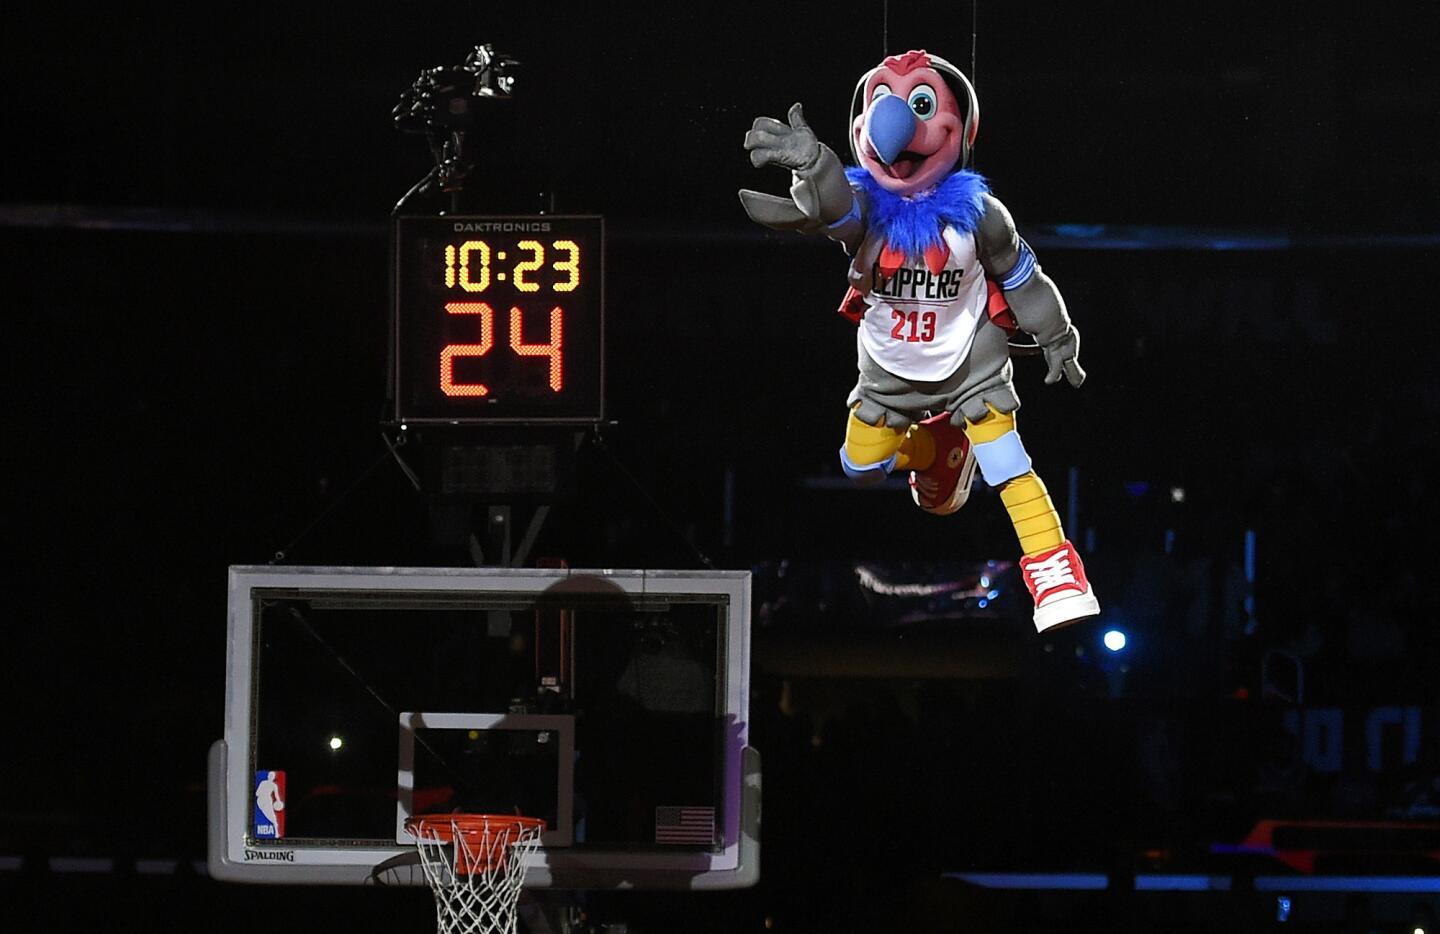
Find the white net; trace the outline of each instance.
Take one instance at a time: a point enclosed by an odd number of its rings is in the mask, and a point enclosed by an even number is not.
[[[516,927],[516,907],[524,876],[526,856],[537,848],[544,825],[539,819],[481,815],[436,815],[412,820],[409,828],[417,842],[421,865],[436,900],[438,934],[514,934]]]

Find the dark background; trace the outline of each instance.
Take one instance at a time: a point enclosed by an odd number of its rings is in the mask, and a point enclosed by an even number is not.
[[[940,886],[940,872],[968,869],[1251,871],[1210,853],[1264,816],[1359,819],[1436,817],[1435,593],[1428,555],[1437,517],[1435,320],[1429,277],[1440,250],[1440,18],[1422,4],[1331,10],[1304,4],[979,5],[976,65],[982,120],[976,164],[1017,218],[1083,332],[1084,390],[1041,386],[1037,362],[1016,365],[1026,443],[1067,517],[1111,623],[1132,633],[1127,672],[1100,655],[1097,626],[1037,640],[1019,609],[1004,623],[906,633],[825,611],[824,593],[856,563],[1014,559],[1014,537],[990,491],[943,523],[888,495],[832,490],[853,366],[853,329],[834,315],[844,261],[834,246],[749,228],[733,194],[740,186],[783,192],[784,173],[752,170],[739,143],[753,118],[803,101],[816,132],[841,151],[852,83],[883,51],[925,46],[970,70],[970,4],[894,4],[877,4],[514,6],[430,3],[111,9],[55,2],[32,9],[0,37],[6,130],[0,184],[6,299],[8,593],[0,851],[25,857],[0,877],[14,912],[6,928],[247,926],[252,913],[297,930],[319,911],[420,931],[429,923],[423,900],[375,902],[376,894],[253,891],[205,882],[48,873],[50,856],[204,858],[204,750],[221,733],[227,564],[469,564],[454,510],[438,513],[387,458],[379,435],[385,348],[385,217],[430,162],[421,140],[394,132],[389,111],[423,66],[459,63],[475,42],[488,41],[525,62],[516,100],[485,117],[470,207],[604,213],[609,237],[609,429],[580,449],[577,499],[557,505],[535,549],[578,566],[743,567],[798,569],[761,597],[786,608],[757,622],[754,731],[767,767],[766,879],[757,890],[706,899],[653,898],[596,906],[656,931],[704,917],[721,929],[952,929],[966,916],[993,930],[1054,920]],[[1283,722],[1314,707],[1343,709],[1352,746],[1373,707],[1420,707],[1423,748],[1370,769],[1354,748],[1339,773],[1318,769]],[[1220,909],[1105,903],[1114,927],[1257,925],[1274,909],[1237,895]],[[1305,665],[1303,706],[1267,695],[1260,660],[1277,649]],[[1433,862],[1380,850],[1344,856],[1343,871],[1433,873]],[[937,673],[928,658],[992,656],[1004,662]],[[1242,575],[1247,529],[1257,544],[1253,589]],[[895,659],[867,671],[853,655]]]

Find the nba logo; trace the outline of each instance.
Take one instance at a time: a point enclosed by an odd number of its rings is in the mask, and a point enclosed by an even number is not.
[[[284,837],[285,819],[285,773],[281,771],[257,771],[255,782],[254,835],[258,839],[280,839]]]

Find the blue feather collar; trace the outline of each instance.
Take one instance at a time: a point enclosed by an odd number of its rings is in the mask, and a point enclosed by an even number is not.
[[[845,171],[853,187],[864,193],[866,208],[865,220],[870,228],[880,233],[891,248],[903,250],[908,257],[919,258],[929,246],[940,243],[943,229],[950,225],[963,233],[974,232],[984,212],[983,195],[989,192],[989,187],[982,175],[962,169],[947,176],[932,189],[914,196],[904,197],[883,189],[865,168],[853,167]]]

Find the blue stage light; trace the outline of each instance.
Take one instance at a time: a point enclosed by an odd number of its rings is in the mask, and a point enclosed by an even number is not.
[[[1127,643],[1127,638],[1124,632],[1117,629],[1110,629],[1103,634],[1102,641],[1106,648],[1112,652],[1118,652],[1124,649]]]

